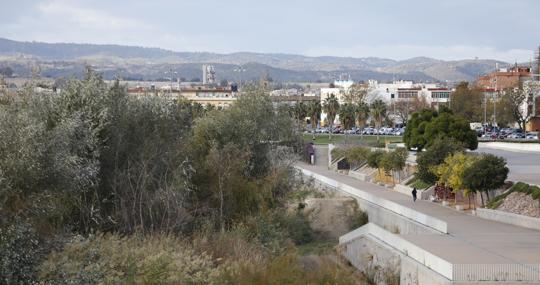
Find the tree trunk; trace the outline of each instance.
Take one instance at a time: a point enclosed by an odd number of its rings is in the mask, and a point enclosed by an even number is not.
[[[224,232],[225,230],[223,218],[224,197],[223,193],[222,180],[221,175],[218,179],[218,183],[220,199],[220,224],[221,232]]]
[[[331,141],[333,129],[333,118],[330,123],[329,121],[329,140]]]
[[[380,128],[380,124],[377,125],[376,123],[376,125],[377,131],[376,129],[377,133],[377,143],[379,143],[379,139],[380,131],[379,133]]]
[[[484,201],[482,192],[480,192],[481,201],[482,203],[482,207],[486,206],[484,205]]]

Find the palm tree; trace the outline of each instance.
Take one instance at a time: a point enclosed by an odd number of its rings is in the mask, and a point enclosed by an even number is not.
[[[310,116],[310,121],[313,135],[313,139],[315,139],[315,131],[320,116],[321,110],[321,106],[320,101],[311,101],[307,106],[307,114],[309,118]]]
[[[386,116],[387,108],[386,103],[380,99],[376,99],[378,100],[373,101],[371,105],[371,115],[375,122],[375,123],[377,130],[377,142],[379,142],[379,130],[381,126],[382,122]]]
[[[299,130],[303,125],[302,126],[301,122],[305,122],[305,118],[307,115],[307,110],[306,105],[302,102],[298,103],[293,107],[293,112],[299,126]]]
[[[363,137],[363,127],[369,117],[369,111],[370,113],[369,105],[365,102],[361,101],[357,104],[356,109],[356,115],[357,125],[361,127],[361,137]]]
[[[352,128],[355,124],[355,121],[356,109],[354,105],[349,103],[345,103],[340,107],[339,112],[339,116],[342,126],[344,130],[348,130]],[[345,137],[347,141],[348,138],[348,132],[345,132]]]
[[[329,138],[331,141],[331,137],[333,129],[333,123],[338,112],[340,107],[338,100],[334,94],[331,94],[329,97],[325,98],[323,108],[324,110],[327,114],[327,119],[329,123]]]

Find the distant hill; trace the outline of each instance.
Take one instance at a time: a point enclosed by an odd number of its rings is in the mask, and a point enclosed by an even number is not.
[[[255,79],[266,73],[276,80],[285,81],[329,81],[338,77],[342,74],[347,74],[357,81],[372,79],[387,81],[397,79],[431,82],[436,81],[472,81],[479,75],[491,72],[497,63],[502,66],[509,64],[493,60],[470,60],[446,61],[423,57],[418,57],[400,61],[389,59],[373,57],[358,58],[329,56],[313,57],[291,54],[276,54],[241,52],[226,54],[203,52],[178,52],[156,48],[149,48],[132,46],[60,43],[23,42],[0,38],[0,66],[9,66],[18,74],[24,76],[37,69],[42,76],[53,77],[80,75],[85,64],[89,64],[109,77],[139,78],[151,80],[163,77],[171,69],[177,72],[178,76],[188,78],[201,77],[201,65],[207,63],[215,64],[218,77],[230,80],[244,80]],[[241,74],[234,71],[240,64],[247,70]]]

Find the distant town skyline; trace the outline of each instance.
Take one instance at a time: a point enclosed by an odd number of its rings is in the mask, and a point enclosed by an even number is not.
[[[308,0],[269,1],[230,0],[172,1],[167,0],[145,1],[64,0],[21,0],[3,3],[0,12],[0,37],[28,41],[86,43],[131,45],[162,48],[177,51],[190,51],[226,53],[239,52],[290,53],[311,56],[336,56],[392,58],[398,60],[422,56],[446,60],[452,60],[472,58],[495,59],[510,62],[527,62],[533,59],[535,50],[540,43],[540,18],[536,15],[540,9],[540,1],[532,0],[446,0],[436,1],[420,0],[402,1],[394,0],[366,1],[340,0],[334,1]]]

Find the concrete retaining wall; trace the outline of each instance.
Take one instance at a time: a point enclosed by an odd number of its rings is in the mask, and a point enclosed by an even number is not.
[[[349,171],[348,175],[352,177],[361,181],[370,181],[376,175],[377,171],[378,170],[370,168],[366,165],[363,166],[357,170],[353,170]]]
[[[535,218],[522,215],[515,214],[502,211],[480,208],[476,208],[476,215],[483,218],[495,221],[514,225],[531,229],[540,230],[540,218]]]
[[[382,228],[372,223],[370,223],[339,238],[339,242],[347,247],[346,253],[351,252],[348,248],[349,246],[354,246],[354,243],[350,245],[354,241],[363,236],[372,236],[384,243],[389,245],[400,253],[409,257],[419,263],[429,268],[449,280],[452,280],[453,274],[453,268],[451,263],[413,244],[397,235],[385,230]]]
[[[361,208],[366,209],[370,217],[377,218],[390,221],[400,216],[442,233],[448,233],[447,228],[447,223],[439,219],[432,217],[396,203],[360,190],[348,185],[322,175],[320,175],[306,169],[299,168],[305,176],[312,177],[322,183],[346,193],[354,197],[359,201]],[[408,232],[412,229],[406,228],[398,228],[400,232],[404,233],[406,231]],[[385,222],[378,221],[377,223],[385,227]],[[409,223],[400,225],[399,226],[409,227]],[[382,212],[389,215],[377,215]],[[394,221],[393,225],[397,225]],[[430,230],[424,230],[425,232]]]

